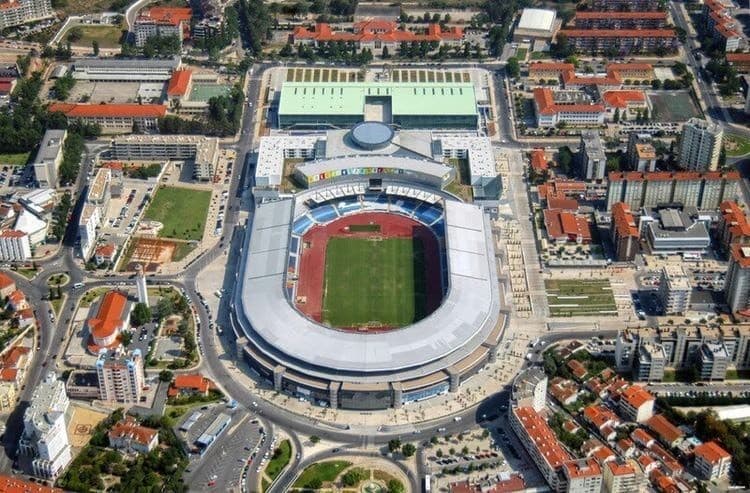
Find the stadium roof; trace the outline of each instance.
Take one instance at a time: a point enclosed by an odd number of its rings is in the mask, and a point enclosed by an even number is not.
[[[330,171],[367,167],[393,169],[400,169],[408,172],[419,173],[432,176],[441,180],[453,170],[451,168],[435,161],[414,159],[406,157],[367,155],[369,156],[356,156],[318,160],[297,166],[297,171],[308,177],[320,175]]]
[[[551,31],[554,25],[556,16],[556,12],[552,10],[530,8],[526,8],[522,12],[518,25],[518,29],[545,31]]]
[[[366,97],[391,97],[392,115],[477,115],[474,85],[470,83],[347,83],[325,83],[287,82],[282,85],[279,108],[279,115],[364,115]]]
[[[450,286],[441,306],[429,316],[409,326],[388,332],[364,334],[335,330],[306,318],[294,309],[284,293],[288,241],[293,217],[294,199],[288,199],[260,205],[256,212],[241,274],[242,286],[237,292],[236,304],[243,306],[237,313],[244,330],[262,350],[276,356],[280,353],[286,356],[283,365],[309,372],[317,369],[330,370],[340,378],[347,373],[382,380],[384,372],[413,370],[414,376],[420,376],[457,363],[478,348],[495,328],[499,316],[500,298],[492,242],[487,220],[480,207],[451,200],[445,202],[446,240]]]

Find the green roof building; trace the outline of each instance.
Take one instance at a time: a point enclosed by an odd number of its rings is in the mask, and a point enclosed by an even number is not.
[[[378,121],[404,128],[439,128],[453,129],[476,128],[479,123],[474,85],[469,83],[337,83],[324,83],[287,82],[282,85],[279,107],[279,124],[281,128],[298,127],[348,127],[363,121]]]

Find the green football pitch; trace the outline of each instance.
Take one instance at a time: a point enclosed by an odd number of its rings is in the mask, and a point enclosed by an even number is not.
[[[363,238],[351,238],[333,237],[328,240],[325,258],[325,282],[323,300],[323,320],[332,327],[359,327],[369,325],[376,326],[401,327],[423,318],[425,310],[425,271],[424,249],[420,240],[408,238],[391,238],[375,240]]]

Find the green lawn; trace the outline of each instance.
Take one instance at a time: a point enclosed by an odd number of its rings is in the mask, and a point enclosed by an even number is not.
[[[727,156],[734,157],[744,156],[750,153],[750,139],[734,134],[724,134],[724,142]]]
[[[210,202],[211,192],[178,187],[161,187],[156,193],[145,214],[145,219],[161,222],[164,226],[159,235],[163,237],[187,240],[198,240],[202,238],[205,225],[206,216]]]
[[[323,308],[325,322],[336,327],[353,327],[375,322],[385,326],[404,326],[424,316],[425,302],[424,252],[421,241],[415,239],[393,238],[374,240],[363,238],[350,238],[334,237],[329,240],[326,251]]]
[[[345,461],[324,461],[312,465],[305,469],[294,484],[293,488],[304,488],[313,480],[318,479],[323,483],[333,481],[343,470],[351,465],[351,462]]]
[[[282,471],[290,462],[292,450],[290,440],[287,439],[281,442],[277,449],[274,452],[273,457],[269,462],[265,470],[266,475],[273,481],[277,478]]]
[[[516,58],[520,61],[525,61],[528,51],[526,48],[517,48],[516,51]]]
[[[120,41],[123,34],[123,28],[120,26],[104,25],[87,25],[83,26],[75,26],[70,29],[78,28],[82,33],[81,38],[73,43],[73,45],[85,47],[91,47],[94,40],[98,41],[100,48],[116,48],[120,46]]]
[[[16,166],[21,165],[21,166],[26,164],[29,158],[30,154],[28,151],[23,153],[0,153],[0,165],[6,166],[11,165]]]
[[[551,316],[609,315],[616,314],[616,307],[609,280],[546,280],[545,284]]]

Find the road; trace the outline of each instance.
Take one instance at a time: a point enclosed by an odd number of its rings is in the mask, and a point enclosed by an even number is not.
[[[290,412],[262,399],[239,382],[223,362],[235,356],[235,337],[231,330],[225,330],[219,344],[215,344],[215,335],[210,329],[211,317],[198,296],[196,281],[198,274],[208,265],[224,254],[224,249],[229,248],[227,273],[233,273],[233,265],[240,257],[237,251],[242,245],[244,225],[238,223],[242,213],[248,217],[248,225],[252,222],[253,201],[246,191],[252,182],[252,172],[247,156],[254,146],[255,111],[244,111],[238,142],[220,144],[237,150],[229,190],[229,197],[222,235],[219,243],[205,252],[177,276],[157,275],[148,277],[152,281],[166,282],[185,290],[201,322],[200,341],[203,351],[200,371],[210,377],[232,398],[238,401],[240,409],[256,413],[266,421],[267,426],[285,430],[291,436],[296,450],[303,450],[295,432],[314,434],[324,439],[346,444],[346,449],[381,444],[393,438],[401,438],[407,441],[426,441],[440,429],[442,434],[454,434],[476,426],[486,417],[497,413],[499,405],[508,401],[507,387],[477,404],[454,415],[419,424],[388,428],[380,432],[359,429],[343,430]],[[75,221],[70,222],[62,248],[50,258],[40,263],[42,270],[31,282],[15,274],[19,288],[25,292],[37,312],[41,336],[40,350],[35,354],[21,398],[22,402],[9,418],[3,442],[6,453],[0,460],[0,470],[9,471],[22,427],[22,415],[32,391],[42,378],[42,362],[51,360],[66,337],[70,316],[84,290],[74,291],[69,289],[57,325],[51,322],[47,314],[47,305],[42,298],[47,293],[46,279],[59,272],[67,272],[71,277],[70,287],[77,282],[84,282],[87,289],[122,282],[133,283],[127,277],[115,274],[105,279],[88,277],[74,257],[73,247],[76,234]],[[496,65],[484,65],[485,69],[496,74],[496,102],[500,115],[511,114],[503,87],[504,71]],[[89,145],[75,189],[81,191],[77,198],[74,218],[79,214],[85,192],[85,180],[97,148]],[[508,118],[499,117],[498,130],[506,147],[520,149],[536,144],[532,142],[519,143],[513,136],[513,122]],[[569,329],[547,334],[542,338],[549,342],[569,338],[574,335],[586,338],[595,334],[606,337],[615,335],[583,327],[577,330]],[[260,94],[260,75],[271,65],[255,65],[248,79],[247,94],[251,102],[258,101]],[[282,491],[281,486],[293,480],[292,474],[320,456],[303,457],[299,462],[294,455],[291,464],[272,491]],[[205,461],[213,461],[217,448],[208,450]],[[417,486],[420,479],[409,475]],[[231,285],[234,279],[230,277],[226,281]],[[465,67],[477,67],[474,63]]]

